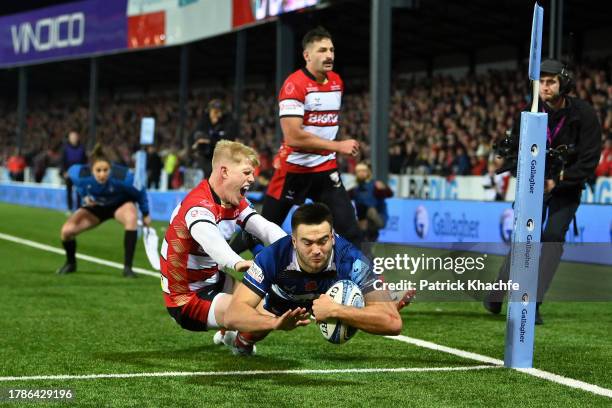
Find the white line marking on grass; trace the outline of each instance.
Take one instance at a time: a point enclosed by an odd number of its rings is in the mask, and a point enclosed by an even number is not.
[[[477,366],[443,367],[420,367],[398,368],[361,368],[339,369],[306,369],[284,370],[260,370],[238,371],[216,371],[194,372],[160,372],[140,373],[106,374],[68,375],[52,375],[0,377],[0,382],[36,380],[77,380],[100,379],[129,378],[154,377],[179,377],[202,376],[245,376],[294,374],[298,375],[311,374],[333,374],[356,373],[393,373],[416,372],[438,372],[461,371],[476,370],[496,368],[500,366],[484,365]]]
[[[385,336],[387,338],[415,345],[421,347],[452,354],[460,357],[494,365],[503,365],[504,361],[502,360],[466,351],[445,346],[430,342],[402,335],[396,336]]]
[[[569,387],[581,389],[595,394],[612,398],[612,390],[608,389],[592,384],[559,375],[534,368],[518,368],[517,371],[564,385]]]
[[[2,239],[16,243],[32,247],[38,249],[62,255],[65,255],[65,251],[62,249],[33,241],[21,238],[6,234],[0,233],[0,239]],[[118,269],[123,270],[123,264],[106,260],[99,258],[87,255],[77,253],[76,256],[79,259],[90,262]],[[133,271],[139,274],[146,275],[158,278],[160,277],[160,273],[133,266]]]
[[[400,341],[421,347],[452,354],[460,357],[486,363],[493,364],[497,366],[503,366],[504,361],[487,356],[454,348],[441,345],[431,342],[402,335],[396,336],[384,336],[390,339]],[[543,379],[570,387],[579,389],[603,396],[612,398],[612,390],[578,380],[573,379],[545,371],[533,368],[522,369],[520,368],[514,370],[524,373]]]
[[[421,347],[452,354],[460,357],[498,366],[503,366],[504,362],[499,359],[441,345],[432,342],[400,335],[398,336],[386,336],[387,338],[400,341]],[[517,369],[515,370],[524,373],[556,383],[612,398],[612,390],[538,369]],[[0,233],[0,239],[6,240],[46,251],[63,255],[65,250],[6,234]],[[294,372],[307,374],[311,372],[322,373],[328,372],[333,374],[336,370],[289,370],[285,371],[277,371],[226,372],[235,374],[203,373],[182,373],[182,375],[249,375],[239,373],[273,374],[290,373]],[[82,254],[77,254],[77,258],[87,261],[119,269],[124,269],[122,264]],[[116,378],[114,376],[159,376],[164,373],[145,373],[141,374],[100,375],[103,377],[90,377],[93,378]],[[91,378],[87,376],[68,376],[50,377],[40,376],[38,377],[21,377],[23,379],[41,379],[82,378]],[[141,268],[134,267],[134,272],[141,274],[158,278],[159,273]],[[370,369],[374,370],[385,370],[390,371],[394,370],[413,371],[444,371],[444,368],[432,369],[406,369]],[[0,381],[18,380],[20,377],[1,377]],[[340,372],[354,372],[341,370]]]

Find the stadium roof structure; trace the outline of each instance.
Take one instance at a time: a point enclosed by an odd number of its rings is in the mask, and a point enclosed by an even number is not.
[[[472,58],[481,50],[494,47],[508,46],[509,59],[527,58],[533,0],[474,0],[459,2],[452,0],[403,0],[413,7],[395,8],[393,13],[391,62],[394,72],[409,70],[417,66],[430,68],[437,57],[448,56],[445,61],[435,63],[452,64],[458,54]],[[295,64],[302,62],[299,39],[304,32],[315,25],[323,25],[333,34],[337,52],[337,70],[361,73],[364,78],[368,77],[371,2],[367,0],[329,0],[329,6],[315,11],[288,14],[284,17],[296,34],[295,47]],[[179,82],[180,47],[176,46],[102,56],[99,61],[100,89],[112,89],[116,87],[145,87]],[[230,33],[189,44],[189,81],[229,85],[233,80],[236,34]],[[58,89],[77,88],[87,92],[89,77],[89,59],[85,59],[39,64],[29,68],[28,88],[32,91],[52,92]],[[246,76],[268,83],[274,82],[276,47],[276,26],[272,22],[247,27]],[[612,13],[612,2],[589,2],[588,7],[581,0],[563,0],[564,13],[563,30],[566,38],[569,31],[576,34],[576,53],[579,58],[582,35],[588,30],[609,27],[609,17]],[[31,0],[22,2],[4,2],[0,7],[0,15],[23,11],[33,8],[68,2],[60,0]],[[17,69],[0,70],[0,90],[6,95],[16,94]],[[548,37],[548,16],[551,0],[540,2],[545,8],[545,25],[544,38]],[[546,39],[543,49],[547,50]]]

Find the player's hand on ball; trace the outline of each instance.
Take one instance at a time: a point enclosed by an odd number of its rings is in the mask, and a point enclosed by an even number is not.
[[[234,269],[239,272],[245,272],[252,266],[253,262],[254,261],[248,260],[238,261],[234,266]]]
[[[333,312],[339,305],[333,301],[333,299],[328,294],[323,294],[319,296],[319,298],[314,300],[313,303],[312,312],[315,317],[317,322],[321,322],[333,317]]]
[[[276,324],[274,328],[276,330],[282,330],[289,331],[301,326],[305,326],[310,323],[309,314],[305,308],[301,308],[297,308],[292,310],[291,309],[287,311],[282,315],[277,318]]]
[[[359,153],[360,147],[360,146],[359,142],[353,139],[348,139],[350,140],[345,140],[337,142],[339,143],[338,153],[340,153],[346,155],[355,156]]]

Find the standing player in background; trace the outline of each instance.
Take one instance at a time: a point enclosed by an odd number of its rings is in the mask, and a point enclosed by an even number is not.
[[[182,328],[192,331],[205,331],[212,328],[223,328],[225,310],[232,297],[233,279],[219,270],[224,267],[244,273],[253,262],[245,260],[231,249],[227,242],[234,232],[236,224],[268,245],[286,235],[280,227],[266,220],[252,208],[246,198],[246,194],[254,179],[254,168],[259,165],[257,154],[253,149],[237,142],[221,140],[216,145],[212,158],[212,173],[188,194],[174,210],[161,249],[161,270],[162,290],[168,312]],[[215,335],[214,343],[221,344],[225,332],[221,331]]]
[[[139,190],[133,186],[134,176],[126,167],[111,164],[109,158],[104,154],[100,145],[96,145],[92,153],[91,165],[72,165],[68,171],[68,176],[77,188],[77,193],[83,197],[84,205],[71,215],[61,228],[61,240],[66,252],[67,261],[56,273],[61,274],[68,274],[76,271],[76,236],[82,232],[92,228],[113,217],[124,226],[124,267],[123,276],[128,277],[136,277],[132,269],[132,265],[137,239],[137,210],[134,202],[138,202],[139,207],[143,217],[143,223],[148,227],[152,221],[149,215],[148,202],[145,189]]]
[[[67,200],[68,211],[71,212],[80,207],[81,203],[81,196],[77,193],[76,207],[74,206],[72,193],[73,187],[73,183],[71,179],[68,175],[68,171],[71,166],[75,164],[87,164],[87,156],[84,148],[80,142],[80,135],[75,131],[69,131],[67,141],[63,144],[62,159],[62,176],[64,179],[66,184]]]
[[[284,83],[279,96],[279,114],[284,140],[275,161],[275,172],[269,184],[263,203],[262,215],[267,219],[281,226],[293,204],[301,204],[307,198],[327,204],[331,210],[336,224],[337,232],[359,247],[362,238],[351,202],[341,180],[336,161],[336,154],[355,155],[359,152],[359,142],[353,139],[340,141],[335,140],[338,132],[338,119],[344,85],[339,75],[332,71],[335,51],[330,33],[321,26],[306,33],[302,42],[305,67],[291,74]]]

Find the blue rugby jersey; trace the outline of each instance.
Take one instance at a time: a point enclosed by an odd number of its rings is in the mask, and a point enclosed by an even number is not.
[[[273,314],[280,315],[289,309],[304,307],[311,311],[313,300],[325,292],[336,282],[340,280],[350,280],[357,284],[364,295],[374,289],[374,283],[381,278],[373,273],[369,260],[354,246],[348,241],[336,234],[333,252],[328,265],[323,271],[315,274],[307,273],[300,270],[290,236],[284,237],[262,250],[256,257],[252,267],[244,274],[243,284],[260,296],[265,299],[264,307]]]
[[[111,167],[110,175],[106,183],[102,184],[98,183],[92,173],[89,165],[76,164],[69,167],[68,174],[76,187],[78,193],[83,197],[90,196],[99,206],[116,206],[129,201],[138,202],[139,207],[141,212],[144,216],[148,215],[149,211],[146,189],[138,190],[133,186],[134,176],[132,172],[126,167],[113,164]]]

